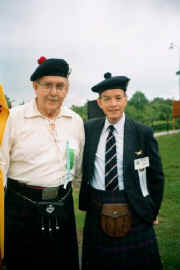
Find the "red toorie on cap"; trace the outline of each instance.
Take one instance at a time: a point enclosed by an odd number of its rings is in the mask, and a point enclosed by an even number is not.
[[[39,61],[37,61],[39,65],[42,64],[46,59],[47,61],[47,58],[43,56],[42,56],[37,60]]]

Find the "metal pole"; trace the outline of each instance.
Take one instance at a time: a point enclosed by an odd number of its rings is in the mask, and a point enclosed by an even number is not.
[[[169,48],[170,49],[172,49],[177,48],[178,52],[178,63],[179,61],[178,66],[178,71],[176,73],[177,76],[179,76],[178,80],[179,78],[178,82],[179,98],[180,101],[180,46],[178,46],[175,44],[171,42]]]

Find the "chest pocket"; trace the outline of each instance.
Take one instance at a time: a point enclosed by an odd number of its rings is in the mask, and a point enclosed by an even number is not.
[[[79,150],[80,152],[78,141],[72,138],[71,138],[66,141],[66,147],[65,145],[66,151],[65,149],[66,153],[66,157],[69,163],[69,169],[73,169],[73,168],[75,165],[77,158],[78,160],[79,154]]]

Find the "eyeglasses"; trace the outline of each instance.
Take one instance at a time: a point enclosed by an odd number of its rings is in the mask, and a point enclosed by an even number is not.
[[[118,102],[120,102],[124,100],[125,96],[126,95],[120,96],[122,95],[118,95],[114,97],[105,96],[101,96],[101,100],[103,100],[105,102],[109,102],[113,99],[114,99]]]
[[[43,88],[43,90],[47,91],[51,91],[54,87],[55,86],[57,92],[60,92],[67,89],[67,86],[63,83],[58,83],[55,85],[54,85],[51,83],[45,82],[43,83],[37,82],[38,85]]]

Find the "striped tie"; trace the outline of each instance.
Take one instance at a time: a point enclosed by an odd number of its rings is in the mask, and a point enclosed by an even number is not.
[[[114,191],[118,189],[118,179],[117,162],[116,143],[115,137],[113,133],[114,129],[114,127],[115,126],[111,125],[109,127],[109,133],[106,140],[106,144],[105,161],[105,184],[106,190],[110,191]]]

